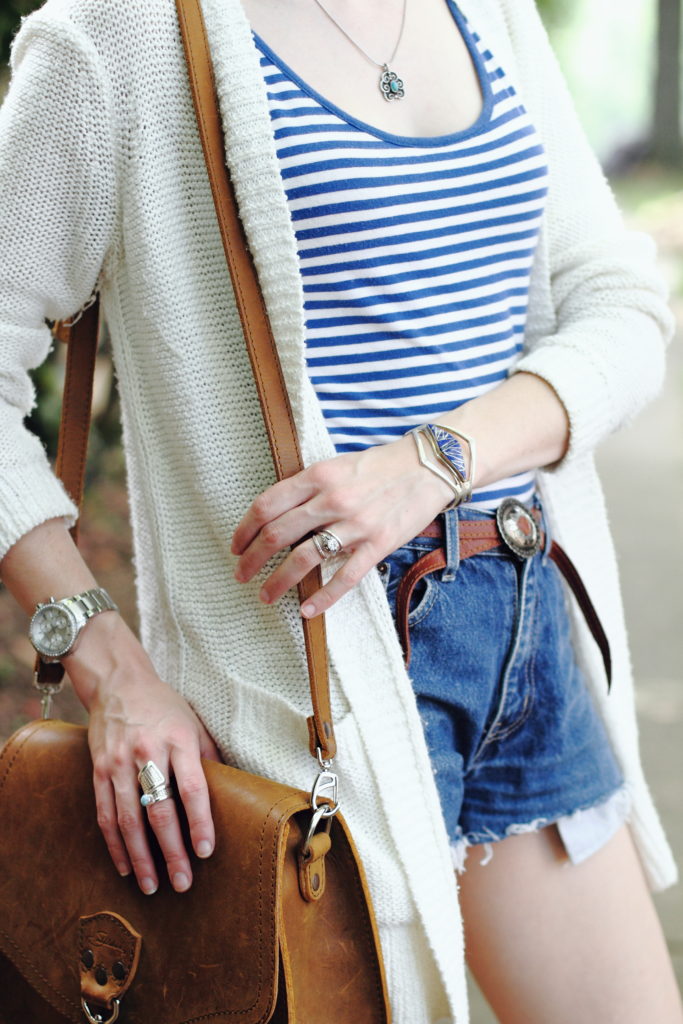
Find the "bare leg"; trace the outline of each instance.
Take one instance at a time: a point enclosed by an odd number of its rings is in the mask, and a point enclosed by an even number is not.
[[[501,1024],[683,1024],[683,1009],[662,931],[627,827],[622,828],[603,848],[579,866],[570,865],[554,825],[535,833],[513,836],[495,844],[492,861],[481,867],[478,851],[471,848],[460,884],[469,965]]]

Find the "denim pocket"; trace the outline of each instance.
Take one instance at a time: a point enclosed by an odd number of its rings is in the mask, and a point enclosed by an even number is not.
[[[428,551],[428,547],[407,545],[394,552],[378,565],[378,569],[388,600],[393,618],[396,620],[396,599],[398,588],[402,578],[411,566]],[[413,591],[408,617],[408,625],[412,627],[424,620],[434,606],[438,598],[438,586],[430,574],[419,580]]]
[[[411,607],[408,616],[408,625],[411,627],[417,625],[429,614],[438,598],[438,587],[434,581],[429,575],[418,582],[413,592],[411,600]]]

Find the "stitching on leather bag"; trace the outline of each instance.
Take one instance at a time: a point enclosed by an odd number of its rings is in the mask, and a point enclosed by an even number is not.
[[[227,1016],[242,1015],[250,1011],[259,1001],[263,988],[262,974],[263,943],[259,943],[259,984],[257,994],[251,1005],[240,1010],[222,1009],[186,1019],[180,1024],[198,1024],[198,1022],[209,1020],[218,1016]],[[272,811],[281,804],[285,804],[294,800],[290,794],[281,798],[271,805],[265,816],[261,832],[259,867],[259,920],[262,921],[263,890],[262,880],[263,876],[263,863],[265,855],[263,837]],[[277,855],[272,865],[270,894],[272,904],[275,899],[277,871]],[[292,808],[289,813],[292,814],[296,811]],[[261,1021],[266,1021],[267,1017],[262,1017]]]
[[[24,960],[34,973],[35,977],[39,978],[54,995],[59,1000],[64,1002],[59,1006],[53,999],[41,992],[37,994],[51,1005],[57,1012],[68,1015],[69,1019],[75,1024],[79,1024],[80,1017],[72,1016],[74,1008],[58,990],[54,987],[29,958],[25,956],[20,948],[3,929],[2,934],[16,951],[20,959]],[[28,984],[33,988],[34,982],[22,966],[18,966],[14,961],[10,961],[15,969],[19,972]]]
[[[1,792],[10,772],[25,743],[34,736],[34,734],[42,727],[42,722],[38,722],[34,728],[29,730],[27,734],[16,748],[13,755],[9,761],[0,781],[0,790]]]
[[[344,827],[339,825],[344,839],[342,857],[347,863],[352,865],[353,869],[352,874],[356,893],[360,898],[360,903],[363,908],[363,932],[366,948],[370,961],[377,964],[375,941],[369,917],[369,912],[362,884],[359,875],[358,865],[351,849]],[[375,983],[375,991],[377,996],[380,1015],[377,1019],[380,1024],[384,1024],[385,1018],[383,1009],[384,1005],[384,992],[378,967],[376,966],[374,973]]]
[[[63,996],[40,971],[36,965],[23,951],[3,928],[0,933],[7,942],[15,951],[23,965],[17,965],[14,961],[10,961],[14,967],[29,985],[33,986],[33,981],[27,972],[28,967],[34,976],[41,980],[60,1002],[59,1005],[48,997],[38,993],[40,997],[45,999],[56,1010],[61,1013],[73,1014],[73,1008]],[[0,793],[3,788],[12,769],[24,746],[43,726],[44,722],[37,722],[34,728],[28,730],[21,742],[17,745],[11,758],[8,763],[0,781]],[[78,1024],[77,1017],[69,1016],[74,1024]],[[67,1007],[66,1012],[63,1007]]]

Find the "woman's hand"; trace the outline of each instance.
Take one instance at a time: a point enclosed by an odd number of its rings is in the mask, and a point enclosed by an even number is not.
[[[214,743],[186,701],[158,677],[139,642],[117,614],[108,612],[96,617],[84,630],[75,652],[62,660],[75,689],[90,714],[89,743],[92,756],[98,821],[116,868],[122,876],[133,870],[141,890],[149,895],[157,889],[159,881],[144,826],[145,813],[159,843],[173,888],[180,892],[187,890],[193,881],[190,860],[182,838],[176,803],[181,800],[189,823],[192,846],[198,857],[208,857],[214,849],[215,838],[206,779],[199,759],[221,760]],[[137,772],[149,759],[156,763],[167,779],[173,779],[174,796],[142,809]]]
[[[360,452],[341,455],[315,464],[286,480],[278,482],[256,498],[235,532],[231,551],[240,556],[235,575],[240,582],[250,581],[274,554],[291,545],[297,545],[265,581],[259,596],[266,603],[272,603],[300,581],[321,559],[312,539],[298,545],[303,537],[327,527],[339,537],[348,558],[323,588],[313,595],[302,608],[302,614],[310,618],[325,611],[360,581],[376,563],[421,531],[452,499],[453,493],[445,483],[420,464],[412,436],[388,444],[372,447]]]
[[[94,617],[84,628],[73,652],[61,660],[82,703],[90,713],[89,740],[94,767],[94,784],[99,824],[116,867],[123,876],[133,870],[142,890],[151,894],[159,883],[144,827],[145,812],[162,849],[173,886],[182,892],[193,880],[189,859],[181,836],[176,806],[181,799],[189,821],[192,846],[199,857],[209,856],[215,843],[207,786],[200,758],[220,760],[215,744],[185,700],[159,678],[140,643],[118,613],[109,610]],[[51,519],[21,537],[0,562],[1,579],[29,615],[50,595],[75,595],[98,585],[73,542],[63,519]],[[174,777],[175,796],[142,809],[137,773],[148,760],[154,760],[167,778]]]

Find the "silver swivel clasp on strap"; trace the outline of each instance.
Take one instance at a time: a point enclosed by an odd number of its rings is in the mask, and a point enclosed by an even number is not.
[[[325,821],[325,829],[329,831],[332,819],[339,809],[340,805],[338,798],[338,775],[331,770],[332,760],[323,758],[321,748],[317,747],[317,757],[320,770],[315,780],[311,793],[311,806],[313,813],[302,851],[305,856],[308,851],[311,839],[316,832],[321,821]]]

